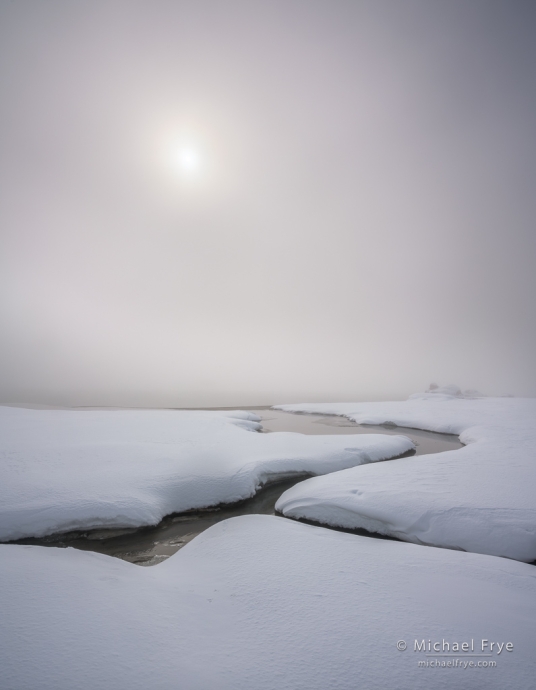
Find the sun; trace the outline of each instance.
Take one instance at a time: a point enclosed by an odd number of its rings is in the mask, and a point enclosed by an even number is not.
[[[199,171],[201,167],[201,157],[199,151],[191,147],[178,149],[177,160],[180,170],[185,173],[195,173]]]
[[[172,168],[184,178],[192,179],[198,177],[202,174],[204,166],[204,162],[202,154],[199,148],[193,145],[179,145],[172,152],[171,158]]]
[[[172,188],[190,192],[199,191],[207,192],[211,187],[214,180],[215,163],[214,148],[211,138],[203,131],[195,131],[194,128],[178,127],[174,129],[170,127],[167,131],[163,130],[160,136],[159,149],[159,165],[161,172],[167,177],[167,184],[171,184]]]

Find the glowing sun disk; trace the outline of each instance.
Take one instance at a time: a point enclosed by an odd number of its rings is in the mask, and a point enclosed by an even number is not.
[[[177,155],[177,160],[178,166],[181,172],[190,174],[199,171],[201,164],[201,158],[198,151],[190,147],[179,148]]]

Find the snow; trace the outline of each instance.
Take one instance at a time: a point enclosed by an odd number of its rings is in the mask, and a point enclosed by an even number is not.
[[[412,542],[499,556],[530,562],[536,558],[536,400],[516,398],[482,398],[474,390],[464,394],[455,387],[435,387],[424,394],[414,395],[408,401],[376,403],[340,403],[283,405],[276,408],[291,411],[342,415],[361,424],[391,424],[459,435],[465,447],[458,450],[409,458],[337,472],[325,477],[306,480],[283,494],[275,508],[286,516],[347,528],[362,528]]]
[[[147,690],[210,690],[327,690],[433,690],[530,689],[534,687],[536,626],[536,568],[514,561],[345,534],[269,516],[247,516],[224,521],[206,531],[165,562],[152,568],[142,568],[113,558],[76,550],[14,545],[0,545],[0,663],[3,687],[10,690]],[[480,654],[483,639],[504,644],[500,655],[496,646],[489,657],[469,657],[470,651],[433,659],[413,648],[423,641],[471,644]],[[445,661],[445,667],[419,668],[418,662]],[[498,666],[485,668],[468,665],[492,661]],[[396,643],[403,640],[408,647],[399,652]],[[514,647],[507,653],[506,642]]]
[[[249,412],[212,412],[160,410],[110,410],[104,411],[36,410],[0,407],[0,540],[5,541],[57,532],[98,527],[131,527],[156,524],[167,514],[244,499],[252,496],[262,483],[272,478],[298,472],[324,473],[399,455],[414,447],[410,440],[402,436],[363,435],[313,436],[291,433],[259,434],[259,417]]]
[[[177,690],[274,690],[430,690],[501,690],[506,687],[531,690],[536,672],[536,568],[497,555],[523,560],[536,559],[534,505],[531,494],[536,476],[536,400],[482,398],[477,392],[436,387],[405,402],[282,406],[293,410],[344,415],[361,423],[390,423],[458,434],[466,445],[462,450],[375,463],[401,454],[414,446],[405,436],[356,435],[312,436],[290,433],[259,434],[259,417],[245,412],[124,411],[77,411],[0,408],[0,456],[3,478],[0,488],[0,538],[7,539],[78,528],[155,524],[167,513],[248,498],[262,482],[285,474],[306,471],[319,475],[287,491],[276,505],[284,514],[347,527],[364,527],[415,542],[450,547],[445,549],[339,533],[277,517],[249,516],[223,521],[196,537],[171,558],[149,569],[86,551],[0,544],[0,684],[10,690]],[[423,641],[437,644],[436,650],[414,651]]]

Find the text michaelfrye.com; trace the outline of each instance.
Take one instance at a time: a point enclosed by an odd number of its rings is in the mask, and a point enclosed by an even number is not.
[[[460,642],[443,640],[439,641],[427,640],[423,638],[413,640],[413,652],[418,652],[420,657],[417,663],[420,668],[493,668],[497,666],[497,661],[492,657],[497,657],[504,652],[513,653],[514,646],[512,642],[498,642],[485,639]],[[399,640],[396,644],[397,649],[402,652],[408,650],[408,643],[404,640]]]

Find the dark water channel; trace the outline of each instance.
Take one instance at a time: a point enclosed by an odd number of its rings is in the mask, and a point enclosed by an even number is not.
[[[133,529],[100,529],[59,534],[39,539],[23,539],[14,543],[58,547],[72,547],[110,555],[140,565],[154,565],[169,557],[200,533],[217,522],[236,516],[251,514],[275,514],[275,504],[283,492],[312,475],[301,473],[291,478],[266,485],[252,498],[242,502],[209,510],[195,511],[167,516],[156,526]],[[359,426],[345,418],[325,415],[296,414],[264,408],[247,408],[262,418],[263,432],[289,431],[307,434],[360,434],[365,433],[400,434],[410,437],[416,445],[416,455],[429,454],[462,448],[457,436],[391,426]]]

